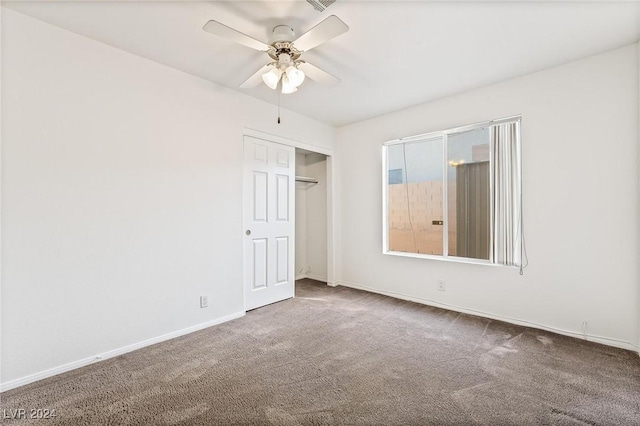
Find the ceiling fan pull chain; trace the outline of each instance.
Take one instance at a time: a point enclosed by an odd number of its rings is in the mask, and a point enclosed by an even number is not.
[[[278,93],[278,114],[277,123],[279,124],[281,123],[280,112],[280,98],[281,94],[279,90]]]

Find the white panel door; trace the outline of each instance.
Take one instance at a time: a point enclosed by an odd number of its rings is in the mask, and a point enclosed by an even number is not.
[[[245,309],[248,310],[293,297],[295,281],[294,266],[295,240],[294,236],[295,188],[295,148],[267,141],[249,136],[244,136],[244,287]]]

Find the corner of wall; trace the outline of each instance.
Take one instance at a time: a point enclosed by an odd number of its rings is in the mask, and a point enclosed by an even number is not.
[[[637,226],[637,240],[636,244],[637,250],[640,250],[640,40],[636,42],[637,51],[636,60],[636,71],[638,75],[637,85],[638,91],[638,119],[636,124],[638,139],[638,165],[637,169],[638,179],[637,196],[636,219],[638,223]],[[638,263],[636,275],[637,283],[637,348],[640,356],[640,263]],[[638,11],[638,31],[640,34],[640,4],[637,5]]]
[[[2,226],[2,183],[1,179],[2,173],[2,132],[0,131],[0,297],[2,294]],[[3,7],[0,3],[0,129],[2,128],[2,53],[2,15]],[[2,360],[2,338],[0,338],[0,384],[2,381],[2,370],[1,366],[3,365]],[[2,328],[2,305],[0,302],[0,336],[5,334],[1,332]]]

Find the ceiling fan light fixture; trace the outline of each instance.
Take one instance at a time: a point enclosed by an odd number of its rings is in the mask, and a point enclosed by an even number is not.
[[[269,44],[263,42],[215,20],[210,20],[204,25],[203,30],[214,35],[267,54],[274,62],[267,63],[241,84],[240,88],[249,89],[259,86],[261,78],[268,87],[274,90],[278,90],[278,86],[282,84],[282,93],[292,93],[305,81],[305,73],[314,81],[324,84],[336,84],[340,79],[299,58],[302,54],[348,31],[349,27],[335,15],[331,15],[297,38],[292,28],[286,25],[278,25],[273,28],[271,40]],[[335,0],[306,0],[319,10],[332,4]]]
[[[292,84],[296,87],[298,87],[304,82],[305,76],[304,72],[300,70],[294,66],[291,66],[286,69],[286,75],[291,84]]]
[[[265,84],[271,89],[276,90],[279,81],[282,75],[282,73],[276,66],[266,73],[261,76]]]

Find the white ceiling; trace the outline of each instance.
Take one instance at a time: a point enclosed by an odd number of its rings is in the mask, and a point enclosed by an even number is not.
[[[211,1],[207,2],[131,1],[92,1],[2,2],[7,7],[74,32],[270,102],[277,105],[277,93],[263,86],[244,91],[236,87],[268,61],[267,55],[216,37],[203,31],[202,26],[211,18],[266,42],[272,28],[279,24],[289,25],[301,34],[331,14],[335,14],[350,26],[350,31],[303,55],[304,59],[343,79],[339,86],[328,88],[307,80],[296,94],[281,96],[281,106],[335,126],[351,123],[550,67],[633,43],[640,38],[639,5],[638,1],[576,2],[506,2],[354,1],[338,0],[321,14],[304,0],[284,2],[272,1]]]

